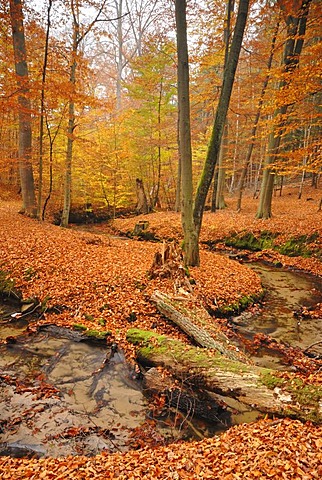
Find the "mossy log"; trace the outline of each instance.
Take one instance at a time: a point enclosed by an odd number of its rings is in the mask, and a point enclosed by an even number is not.
[[[245,363],[250,363],[250,359],[234,345],[232,345],[227,336],[222,333],[216,326],[215,321],[199,303],[191,297],[180,297],[172,298],[156,290],[150,298],[156,305],[160,313],[177,325],[191,338],[200,346],[206,348],[214,349],[227,358]]]
[[[194,416],[204,419],[204,420],[216,423],[221,421],[220,418],[223,414],[223,410],[206,391],[196,391],[178,382],[172,377],[161,375],[158,369],[153,367],[147,370],[148,371],[144,374],[143,389],[149,393],[156,393],[160,396],[162,394],[166,401],[167,406],[176,410],[184,411],[187,415],[187,417]],[[225,419],[229,418],[227,413],[225,410]]]
[[[131,343],[139,345],[137,356],[139,363],[148,366],[162,366],[169,370],[174,377],[191,386],[235,399],[261,412],[276,414],[282,416],[289,416],[303,420],[311,420],[317,423],[322,423],[322,386],[306,384],[294,374],[289,374],[284,378],[276,371],[247,364],[223,357],[220,353],[187,345],[179,341],[151,332],[135,329],[128,330],[127,338]]]

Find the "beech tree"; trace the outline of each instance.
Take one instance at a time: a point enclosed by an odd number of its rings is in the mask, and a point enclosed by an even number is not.
[[[79,16],[79,4],[78,0],[71,0],[71,4],[73,32],[70,70],[69,81],[71,88],[71,92],[68,109],[67,147],[66,152],[64,191],[64,199],[63,210],[61,218],[61,227],[67,227],[68,225],[71,202],[72,168],[73,144],[74,139],[75,119],[75,102],[74,93],[76,81],[77,57],[80,44],[93,27],[98,20],[106,4],[106,0],[103,1],[93,21],[82,30],[81,28]]]
[[[199,255],[198,236],[193,216],[193,191],[192,168],[191,132],[190,121],[189,77],[189,67],[187,37],[186,4],[186,0],[176,0],[175,5],[177,37],[178,71],[177,69],[178,85],[179,132],[179,150],[181,170],[182,215],[182,222],[184,237],[185,264],[196,266],[200,263]]]
[[[32,216],[36,216],[36,208],[34,180],[32,162],[32,137],[31,114],[31,104],[29,92],[29,80],[25,39],[22,5],[21,0],[10,0],[10,16],[11,20],[13,44],[15,63],[15,67],[18,95],[19,138],[18,156],[22,199],[23,204],[22,208],[22,212]]]
[[[287,28],[287,36],[284,47],[282,66],[282,78],[278,83],[277,92],[282,92],[289,84],[292,76],[299,63],[300,56],[303,46],[309,8],[311,0],[300,0],[296,1],[291,5],[284,0],[279,0],[279,4],[285,16],[285,20]],[[265,219],[270,218],[272,214],[271,209],[275,177],[275,173],[271,166],[278,155],[283,135],[286,118],[286,114],[289,106],[287,102],[280,101],[277,105],[273,115],[273,125],[268,140],[267,155],[265,161],[259,204],[256,217]]]
[[[249,5],[249,0],[240,0],[234,32],[225,66],[222,86],[214,123],[203,170],[196,194],[195,201],[193,205],[192,179],[191,144],[190,121],[189,81],[188,56],[186,26],[186,2],[175,1],[177,33],[178,65],[178,89],[180,153],[181,157],[182,192],[182,220],[184,235],[185,264],[191,266],[200,265],[198,243],[202,222],[203,213],[206,200],[213,177],[215,166],[218,160],[223,132],[234,81],[246,23]]]

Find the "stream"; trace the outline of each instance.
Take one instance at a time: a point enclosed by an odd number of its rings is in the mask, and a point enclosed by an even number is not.
[[[86,455],[90,456],[102,452],[126,451],[134,447],[137,435],[161,443],[181,438],[187,440],[195,438],[196,431],[210,437],[236,424],[254,421],[259,413],[237,405],[230,405],[232,410],[215,424],[194,418],[183,418],[175,425],[170,413],[161,419],[151,419],[151,408],[143,392],[141,382],[120,351],[113,351],[104,344],[96,344],[85,341],[82,334],[51,325],[44,327],[37,333],[28,331],[28,322],[24,319],[15,319],[10,316],[16,308],[4,303],[0,308],[0,339],[6,339],[6,343],[0,344],[0,455],[39,457],[45,456]],[[297,347],[305,348],[322,338],[321,319],[297,319],[293,313],[301,306],[309,307],[322,301],[322,280],[308,275],[270,266],[254,264],[250,266],[258,272],[267,291],[262,309],[257,314],[246,312],[232,319],[235,328],[243,335],[250,339],[257,333],[269,334],[275,339]],[[280,358],[262,350],[254,359],[255,363],[277,369],[285,368]],[[315,350],[320,354],[322,349],[320,344]]]
[[[322,341],[322,319],[301,318],[293,314],[303,307],[309,308],[322,302],[322,279],[302,272],[298,272],[263,264],[249,264],[249,266],[259,274],[266,293],[262,307],[257,314],[246,312],[232,319],[237,331],[250,340],[256,333],[263,333],[278,341],[294,347],[298,347],[304,350],[315,342]],[[285,369],[285,366],[279,357],[263,351],[253,360],[259,365],[276,369]],[[322,344],[314,346],[314,352],[322,356]]]

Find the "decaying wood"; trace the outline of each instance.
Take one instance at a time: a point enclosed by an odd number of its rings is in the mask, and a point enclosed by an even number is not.
[[[293,374],[288,374],[288,378],[282,378],[273,370],[246,364],[226,358],[216,352],[190,346],[178,341],[157,334],[136,329],[128,330],[127,338],[130,342],[140,345],[137,356],[139,362],[149,366],[162,366],[169,370],[172,375],[181,381],[202,389],[235,399],[262,412],[271,413],[283,416],[291,416],[303,420],[312,420],[318,423],[322,423],[322,387],[317,385],[305,385]]]
[[[188,280],[183,263],[183,256],[182,251],[178,244],[175,241],[168,243],[164,241],[159,251],[157,251],[154,257],[152,265],[149,271],[150,278],[173,278],[176,287],[183,285],[190,291],[191,287]]]
[[[199,392],[193,391],[182,384],[180,384],[171,377],[161,375],[157,368],[152,367],[144,373],[144,378],[143,387],[150,393],[156,393],[159,395],[164,395],[168,407],[183,411],[187,414],[187,417],[196,416],[211,422],[220,422],[219,416],[222,414],[223,410],[206,392]],[[226,418],[228,413],[226,412]]]
[[[222,333],[216,326],[215,321],[201,305],[191,295],[172,298],[156,290],[150,298],[156,305],[161,314],[172,321],[200,346],[217,350],[221,354],[228,358],[246,363],[250,363],[249,358],[230,342],[227,336]]]

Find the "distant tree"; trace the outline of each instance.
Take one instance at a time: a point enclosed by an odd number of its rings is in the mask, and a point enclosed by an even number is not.
[[[99,8],[93,21],[89,23],[86,27],[80,25],[79,13],[80,5],[79,0],[71,0],[72,24],[72,41],[71,60],[69,80],[71,91],[68,108],[67,146],[66,153],[65,167],[64,198],[63,209],[61,219],[61,227],[68,227],[71,200],[72,170],[73,144],[74,140],[75,118],[75,88],[76,80],[77,58],[79,47],[81,42],[92,29],[99,18],[106,4],[106,0],[103,1]]]
[[[242,170],[237,191],[237,211],[241,211],[242,196],[247,172],[251,159],[254,147],[256,136],[258,126],[264,101],[264,97],[267,89],[270,77],[270,72],[272,65],[276,42],[280,22],[278,21],[275,27],[271,43],[269,58],[267,64],[267,74],[264,80],[261,91],[256,113],[255,118],[251,132],[251,138],[250,143],[248,147],[246,156]]]
[[[282,93],[289,84],[296,68],[298,67],[300,55],[303,47],[307,23],[307,19],[311,0],[297,0],[293,2],[289,2],[286,0],[279,0],[278,2],[284,14],[287,30],[287,37],[284,46],[281,77],[277,87],[277,91]],[[284,130],[289,103],[278,98],[278,102],[273,115],[273,124],[269,136],[260,195],[259,204],[256,217],[265,219],[270,218],[272,214],[271,209],[275,177],[275,173],[271,166],[275,161],[279,152]]]

